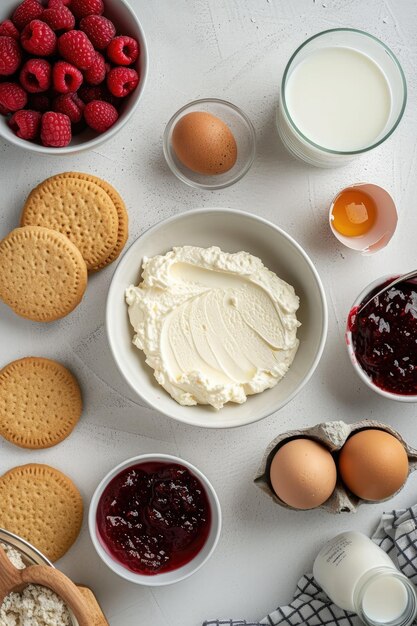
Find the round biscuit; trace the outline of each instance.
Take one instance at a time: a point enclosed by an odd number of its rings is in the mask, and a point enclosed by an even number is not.
[[[116,208],[108,193],[98,185],[91,181],[57,175],[47,179],[38,185],[29,195],[23,208],[21,219],[21,226],[33,225],[46,227],[60,232],[68,237],[79,249],[87,265],[87,269],[91,269],[104,262],[116,247],[118,236],[118,216]]]
[[[31,543],[52,561],[56,561],[66,553],[76,540],[81,529],[83,514],[83,504],[81,495],[71,480],[61,472],[47,465],[37,464],[29,464],[14,468],[0,477],[0,527],[14,533]]]
[[[93,175],[79,172],[66,172],[55,176],[55,178],[73,178],[90,181],[96,184],[104,190],[110,197],[116,208],[118,216],[118,233],[116,246],[107,259],[101,264],[88,270],[92,272],[96,272],[104,268],[109,265],[118,258],[124,247],[127,241],[128,235],[128,215],[124,201],[114,187],[107,182]]]
[[[20,316],[36,321],[47,322],[59,319],[67,315],[80,303],[87,285],[87,268],[79,250],[67,237],[58,232],[38,226],[28,226],[15,229],[0,242],[0,298]]]
[[[80,388],[76,379],[70,371],[58,362],[40,357],[27,357],[11,362],[0,370],[0,435],[10,442],[23,448],[40,449],[51,447],[63,441],[72,431],[80,418],[82,410],[82,401]]]

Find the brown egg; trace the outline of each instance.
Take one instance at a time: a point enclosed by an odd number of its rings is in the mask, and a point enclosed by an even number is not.
[[[183,116],[174,127],[172,135],[172,147],[177,157],[183,165],[198,173],[212,175],[223,173],[231,169],[237,161],[237,148],[235,139],[229,128],[222,120],[207,112],[192,112]]]
[[[270,468],[270,481],[277,496],[288,505],[298,509],[309,509],[317,507],[324,503],[331,495],[335,488],[337,476],[336,466],[333,458],[329,450],[319,443],[310,439],[300,439],[290,441],[279,448],[272,461]]]
[[[406,451],[402,443],[395,437],[387,432],[375,429],[367,429],[359,432],[350,437],[341,449],[338,466],[341,478],[351,492],[364,500],[375,501],[383,500],[392,496],[402,487],[408,477],[408,459]]]

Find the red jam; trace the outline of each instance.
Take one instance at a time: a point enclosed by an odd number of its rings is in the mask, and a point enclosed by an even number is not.
[[[357,316],[357,311],[369,298],[372,293],[357,307],[350,312],[348,320],[348,327],[352,334],[352,342],[357,361],[375,384],[382,389],[392,393],[403,395],[417,395],[417,286],[411,283],[405,282],[394,286],[376,298]],[[375,293],[381,289],[382,285],[375,289]]]
[[[97,511],[97,524],[99,535],[110,554],[124,566],[134,572],[144,575],[153,575],[174,570],[184,565],[193,559],[203,547],[209,535],[211,523],[211,510],[205,490],[199,479],[190,473],[188,469],[178,464],[159,462],[147,462],[130,467],[122,471],[108,484],[101,497]]]

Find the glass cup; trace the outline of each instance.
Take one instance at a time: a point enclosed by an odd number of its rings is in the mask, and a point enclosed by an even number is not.
[[[403,115],[407,98],[407,88],[404,73],[397,59],[391,50],[377,38],[363,31],[347,28],[339,28],[321,32],[308,39],[294,52],[285,69],[281,85],[277,118],[278,131],[282,141],[290,153],[297,158],[311,165],[328,168],[345,165],[356,157],[382,144],[394,131],[398,125]],[[311,139],[300,131],[292,118],[287,105],[287,87],[289,79],[297,66],[314,52],[329,47],[338,47],[349,48],[366,55],[383,71],[391,93],[391,110],[384,129],[372,143],[358,150],[344,151],[333,150],[317,144]]]
[[[188,103],[175,113],[169,121],[164,132],[163,145],[164,156],[171,171],[183,182],[193,187],[197,188],[213,190],[225,188],[239,181],[249,170],[255,158],[256,146],[256,140],[255,131],[251,121],[245,113],[232,103],[215,98],[205,98]],[[223,173],[215,175],[202,174],[191,170],[179,161],[172,146],[172,135],[176,124],[183,116],[192,112],[203,112],[210,113],[224,122],[230,129],[235,139],[237,146],[237,161],[231,169]]]

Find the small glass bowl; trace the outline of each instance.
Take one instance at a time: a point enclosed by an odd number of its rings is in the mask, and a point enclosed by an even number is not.
[[[213,190],[225,188],[237,182],[248,172],[255,158],[256,146],[256,137],[254,128],[250,120],[243,111],[231,103],[218,99],[208,98],[194,101],[186,105],[177,111],[168,122],[163,136],[163,148],[165,159],[172,172],[183,182],[195,188],[209,189]],[[173,129],[180,118],[189,113],[195,111],[209,113],[221,119],[230,129],[236,141],[237,147],[237,160],[234,166],[228,171],[222,174],[206,175],[195,172],[182,164],[176,156],[171,143]]]

